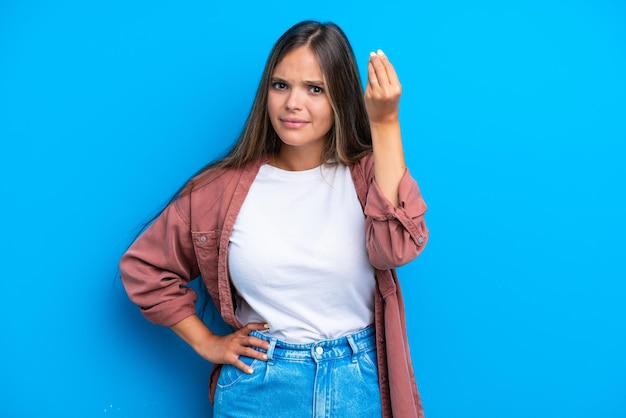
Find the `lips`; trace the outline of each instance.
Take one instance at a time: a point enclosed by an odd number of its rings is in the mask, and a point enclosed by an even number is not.
[[[307,121],[295,118],[282,118],[280,119],[283,125],[288,128],[299,128],[307,124],[308,123]]]

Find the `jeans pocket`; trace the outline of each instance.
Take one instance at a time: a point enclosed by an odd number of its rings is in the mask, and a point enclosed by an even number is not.
[[[247,378],[252,379],[258,372],[256,369],[258,365],[263,362],[259,360],[244,356],[240,356],[239,359],[240,360],[255,371],[251,375],[230,364],[224,364],[221,369],[217,384],[218,388],[223,389],[229,389],[239,382]]]
[[[370,350],[359,353],[359,364],[361,368],[362,372],[372,373],[378,377],[378,366],[377,351],[374,349]]]

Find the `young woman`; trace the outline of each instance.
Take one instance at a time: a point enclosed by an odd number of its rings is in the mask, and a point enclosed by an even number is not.
[[[394,268],[413,260],[423,249],[429,236],[423,218],[426,207],[417,185],[406,169],[398,116],[401,87],[393,66],[381,50],[370,55],[364,96],[352,48],[339,26],[304,20],[279,37],[270,54],[244,131],[228,155],[194,177],[128,250],[119,264],[127,293],[150,321],[169,327],[215,367],[210,380],[215,417],[423,417],[408,348],[403,303]],[[200,275],[217,309],[234,331],[226,336],[215,335],[196,314],[196,295],[186,284]]]

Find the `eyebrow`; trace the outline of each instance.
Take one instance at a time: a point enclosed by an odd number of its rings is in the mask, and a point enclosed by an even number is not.
[[[324,82],[320,80],[302,80],[302,83],[306,85],[324,86]],[[279,77],[272,77],[270,82],[279,82],[287,84],[289,84],[287,81]]]

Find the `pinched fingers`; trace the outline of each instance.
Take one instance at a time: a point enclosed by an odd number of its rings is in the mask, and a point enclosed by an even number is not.
[[[368,63],[368,79],[369,87],[374,89],[386,86],[389,82],[389,78],[387,73],[387,69],[384,64],[384,56],[381,50],[377,52],[371,52],[370,57]]]
[[[368,83],[367,88],[371,96],[381,99],[392,99],[400,96],[401,92],[401,86],[396,71],[382,50],[378,50],[376,53],[372,52],[368,63]]]
[[[384,53],[380,49],[377,53],[371,52],[368,64],[368,80],[365,93],[365,102],[370,122],[383,122],[396,121],[398,116],[399,102],[402,90],[396,71]]]

